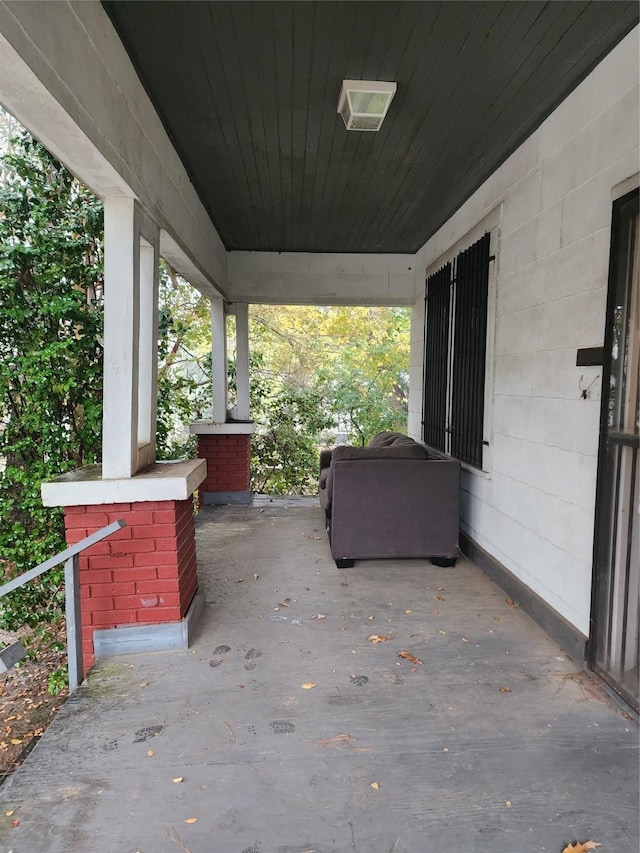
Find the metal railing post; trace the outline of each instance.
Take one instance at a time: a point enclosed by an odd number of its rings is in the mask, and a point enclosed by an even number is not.
[[[0,598],[62,563],[65,563],[65,589],[69,692],[73,693],[84,678],[83,665],[79,576],[79,553],[108,537],[126,525],[125,521],[121,519],[111,523],[61,552],[43,563],[0,586]]]
[[[65,561],[65,608],[67,643],[68,661],[69,692],[73,693],[84,677],[83,668],[83,660],[80,601],[79,574],[79,555],[76,554]]]

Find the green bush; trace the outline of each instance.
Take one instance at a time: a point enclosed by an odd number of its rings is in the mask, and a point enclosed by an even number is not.
[[[0,561],[5,580],[32,567],[65,548],[62,510],[42,507],[39,484],[73,468],[99,460],[101,428],[102,356],[102,204],[24,130],[13,139],[10,151],[1,158],[6,177],[0,188]],[[0,626],[11,629],[21,624],[33,625],[59,611],[63,607],[62,567],[2,599]]]

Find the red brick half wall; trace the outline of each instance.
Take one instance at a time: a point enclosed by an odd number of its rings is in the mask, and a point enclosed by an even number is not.
[[[247,434],[231,434],[227,435],[207,434],[198,434],[198,457],[207,461],[207,476],[200,486],[200,504],[231,503],[248,503],[251,499],[251,472],[250,467],[251,445],[251,436]]]
[[[182,500],[154,501],[65,507],[66,540],[69,545],[74,544],[97,530],[118,519],[124,519],[127,525],[107,539],[81,553],[79,570],[81,603],[83,663],[85,674],[95,660],[93,630],[141,624],[175,622],[185,616],[197,590],[197,576],[193,498]]]

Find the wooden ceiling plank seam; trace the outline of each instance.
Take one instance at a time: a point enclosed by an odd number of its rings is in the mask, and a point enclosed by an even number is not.
[[[254,118],[247,96],[251,85],[245,73],[247,65],[246,60],[238,60],[237,65],[239,78],[242,83],[241,87],[243,94],[242,103],[243,111],[246,116],[246,126],[247,130],[245,136],[249,145],[239,149],[248,152],[243,158],[247,175],[252,211],[259,210],[261,214],[261,221],[266,222],[264,214],[266,207],[263,191],[264,182],[261,178],[258,160],[258,147],[254,131]],[[238,19],[235,14],[231,19],[231,24],[236,48],[235,57],[246,57],[250,50],[241,50],[241,33],[248,35],[250,30],[246,25],[237,27]],[[249,8],[246,4],[239,4],[237,14],[241,18],[240,24],[246,23],[241,19]],[[254,213],[250,218],[254,235],[256,234],[256,217]]]
[[[455,112],[446,115],[447,125],[439,128],[437,145],[431,150],[432,174],[448,174],[440,169],[444,158],[453,157],[454,150],[459,158],[463,158],[478,125],[478,115],[485,116],[490,130],[493,125],[491,110],[495,103],[488,104],[470,90]],[[533,31],[538,32],[540,27],[545,27],[544,12],[548,6],[555,16],[561,16],[565,12],[561,7],[566,4],[524,4],[520,9],[520,13],[514,22],[517,33],[524,24],[524,31],[520,37],[510,40],[510,51],[505,66],[510,69],[512,60],[515,67],[513,72],[504,71],[510,83],[522,67],[522,44],[530,37],[531,50],[535,51],[538,36],[532,36]],[[398,224],[402,227],[405,220],[415,215],[416,207],[426,206],[431,176],[416,191],[412,202],[406,205],[406,179],[398,189],[398,196],[406,206],[404,215],[398,219]],[[465,117],[462,125],[454,136],[450,131],[461,115]],[[397,209],[393,213],[398,216]]]
[[[238,180],[238,186],[234,189],[242,199],[243,185],[245,189],[244,209],[252,210],[256,208],[255,186],[258,182],[256,173],[250,171],[251,159],[241,154],[246,150],[252,150],[252,138],[243,121],[243,106],[236,94],[243,87],[233,83],[234,79],[241,82],[242,78],[240,67],[242,63],[238,61],[239,51],[235,36],[234,16],[228,13],[230,8],[225,4],[210,4],[211,30],[214,37],[217,51],[222,54],[220,39],[223,35],[235,44],[235,50],[228,51],[226,59],[221,65],[230,116],[233,118],[233,133],[229,134],[225,133],[225,140],[228,147],[230,159],[238,164],[233,168]],[[260,237],[254,216],[236,214],[234,218],[237,237],[231,241],[229,248],[237,248],[241,243],[240,233],[244,232],[252,244]],[[217,16],[225,15],[224,27]]]
[[[293,196],[289,205],[291,222],[292,245],[298,245],[306,240],[302,237],[305,227],[303,207],[306,151],[308,134],[309,95],[312,59],[308,46],[313,45],[313,15],[300,15],[300,4],[294,4],[292,20],[293,24],[292,35],[292,158]],[[315,13],[315,4],[312,8]]]
[[[559,104],[557,92],[544,111],[540,110],[533,128],[529,127],[526,131],[514,132],[503,144],[504,149],[497,167],[494,161],[487,161],[487,165],[479,171],[477,165],[479,157],[473,153],[481,145],[482,139],[477,142],[475,148],[468,152],[466,162],[474,164],[460,175],[459,186],[466,186],[465,194],[468,199],[488,178],[542,123]],[[549,51],[544,59],[550,63],[550,72],[556,71],[556,76],[565,77],[563,68],[558,75],[558,69],[563,63],[563,59],[567,54],[566,46],[559,47],[559,42],[555,50]],[[493,132],[504,140],[504,136],[501,132],[503,123],[508,124],[508,115],[502,110],[492,123]],[[560,102],[570,94],[589,72],[585,71],[579,80],[572,79],[570,86],[565,90]],[[436,230],[462,205],[458,204],[454,209],[452,205],[446,207],[440,224]],[[585,27],[588,32],[593,32],[598,22],[591,18],[585,22]],[[567,29],[565,33],[574,33],[573,27]],[[592,70],[594,66],[593,59],[588,63]],[[596,12],[602,11],[594,6],[591,11]],[[582,9],[577,17],[581,17],[586,9]],[[487,150],[489,143],[485,142],[483,149]],[[524,96],[526,100],[531,100],[525,91]],[[600,17],[607,21],[605,12]],[[543,61],[538,67],[541,69],[545,66]],[[543,79],[550,75],[542,74]],[[530,74],[527,80],[534,79]],[[419,199],[414,202],[419,205]],[[499,119],[502,114],[502,123]],[[450,156],[455,156],[453,151]]]
[[[164,90],[168,81],[172,82],[177,79],[183,79],[183,83],[176,93],[176,100],[184,105],[188,92],[187,109],[182,108],[183,113],[188,111],[191,116],[197,114],[198,89],[202,84],[202,80],[193,76],[193,68],[186,60],[193,49],[193,45],[184,43],[183,36],[184,30],[179,26],[174,25],[167,28],[174,38],[181,39],[180,59],[173,65],[173,69],[179,69],[178,73],[165,71],[168,66],[161,62],[155,64],[154,77],[162,81],[160,84]],[[174,123],[176,141],[174,145],[183,161],[187,166],[190,176],[198,173],[199,167],[198,152],[188,144],[189,133],[187,120]],[[224,216],[218,223],[214,217],[214,211],[211,206],[209,194],[202,192],[201,184],[193,182],[197,192],[200,187],[199,194],[212,221],[216,227],[225,246],[227,246],[227,236],[224,228],[217,227],[224,224]],[[177,15],[177,9],[173,8],[168,11],[170,22],[172,14]],[[191,10],[185,9],[185,14],[189,14]]]
[[[568,57],[567,61],[571,62],[573,66],[582,64],[575,57],[576,53],[565,51],[559,56],[556,51],[552,57],[550,53],[539,66],[544,69],[547,58],[553,64],[548,73],[566,75],[565,62],[564,56]],[[538,78],[531,75],[523,83],[518,93],[524,100],[535,100],[537,91],[543,87]],[[545,107],[545,101],[535,101],[541,104],[541,114],[537,126],[538,128],[555,108],[555,100],[547,99]],[[521,135],[517,130],[507,137],[506,147],[512,152],[522,143]],[[507,104],[496,118],[496,125],[499,131],[503,124],[509,127],[510,121]],[[594,32],[594,28],[597,24],[590,20],[583,27],[585,37]],[[599,20],[606,26],[611,24],[611,16],[603,10]],[[589,54],[593,54],[593,44],[584,47],[580,56],[581,58]],[[576,88],[589,73],[587,70],[572,86],[572,90]],[[567,38],[574,38],[576,34],[573,27],[565,33]],[[580,38],[579,45],[584,45],[584,41]],[[622,38],[626,33],[626,29],[622,34],[618,33]],[[593,64],[593,55],[588,64]],[[599,62],[600,58],[596,58],[595,65]],[[468,176],[464,173],[463,180]],[[531,86],[533,91],[528,91]]]
[[[354,164],[367,157],[370,151],[381,144],[380,133],[348,131],[344,127],[342,119],[338,119],[336,114],[337,131],[344,139],[343,156],[337,166],[336,173],[335,190],[331,207],[332,217],[325,217],[325,229],[320,231],[319,246],[321,252],[325,246],[337,246],[338,242],[343,243],[347,252],[351,244],[351,235],[344,223],[348,221],[344,214],[343,201],[348,186],[350,195],[353,191],[349,177],[352,173]],[[375,32],[375,24],[383,4],[379,3],[374,4],[366,3],[358,3],[362,12],[353,31],[357,33],[358,42],[361,47],[359,57],[350,59],[348,65],[345,69],[343,79],[365,79],[367,75],[367,53],[371,46],[371,41]],[[340,82],[336,90],[335,99],[336,107],[339,91]],[[371,13],[375,7],[375,17]],[[361,46],[365,46],[363,55]]]
[[[322,251],[332,245],[332,238],[327,236],[328,229],[333,234],[336,229],[340,231],[343,240],[347,239],[342,222],[338,220],[336,205],[336,195],[341,191],[341,176],[352,160],[356,140],[352,134],[342,131],[342,118],[335,112],[334,117],[332,155],[327,164],[326,178],[322,190],[321,211],[331,210],[331,216],[323,215],[318,223],[315,235],[314,250]],[[342,79],[358,78],[358,71],[348,64],[353,61],[351,46],[355,39],[360,46],[362,42],[362,34],[358,26],[359,18],[357,11],[363,9],[361,2],[353,2],[353,8],[357,12],[353,15],[343,6],[338,9],[338,33],[347,36],[344,42],[346,49],[338,60],[339,64],[335,70],[341,69],[340,78],[335,80],[334,101],[336,108]],[[328,188],[332,195],[326,195]],[[342,39],[337,44],[343,44]]]
[[[383,17],[385,10],[392,7],[382,3],[377,3],[375,7],[376,12],[366,50],[360,70],[358,79],[380,79],[378,73],[373,74],[371,56],[375,56],[376,50],[375,42],[376,34],[380,32],[380,22]],[[376,147],[381,148],[380,133],[347,131],[345,127],[345,133],[353,133],[356,141],[356,148],[354,154],[354,164],[360,163],[360,174],[368,158]],[[334,210],[337,219],[349,221],[353,218],[344,208],[352,208],[358,204],[357,193],[353,185],[358,186],[358,180],[349,180],[349,189],[345,180]],[[352,244],[351,233],[346,233],[345,238],[345,250],[349,252]],[[388,38],[388,31],[382,31],[381,36]],[[350,176],[354,173],[354,169],[350,169]]]
[[[171,143],[184,166],[186,171],[190,178],[194,173],[192,159],[181,144],[175,128],[153,97],[153,90],[147,75],[141,71],[140,64],[136,57],[129,54],[137,74],[144,89],[156,112]],[[163,51],[167,54],[175,56],[177,52],[173,38],[165,37],[165,32],[161,26],[155,27],[153,19],[146,22],[145,27],[140,27],[138,21],[130,16],[128,8],[123,5],[122,12],[129,21],[130,30],[141,33],[142,38],[148,38],[151,32],[151,38],[164,45]],[[207,200],[199,190],[198,186],[191,180],[195,191],[217,230],[223,243],[222,233],[211,216]],[[125,44],[125,48],[129,52],[129,47]],[[168,77],[170,84],[173,78]]]
[[[432,141],[434,139],[448,149],[451,145],[452,136],[443,126],[441,121],[429,123],[425,117],[411,141],[405,141],[403,146],[409,158],[418,157],[420,151],[429,150],[430,172],[427,183],[431,184],[431,174],[437,174],[434,164],[434,147]],[[512,18],[505,37],[510,38],[513,48],[513,52],[517,51],[517,41],[514,37],[517,32],[517,28],[522,25],[523,13],[535,19],[539,16],[541,9],[541,4],[526,4],[526,10],[511,4],[506,4],[508,8],[508,14],[512,15],[514,9],[518,8],[518,16]],[[405,176],[404,180],[398,184],[396,194],[393,200],[397,205],[392,214],[397,218],[400,205],[406,205],[406,199],[407,185],[411,184],[410,176]],[[477,102],[477,93],[468,94],[465,104],[470,99]],[[436,198],[429,198],[429,204],[435,204]],[[482,73],[478,68],[478,75],[474,75],[475,78]],[[489,56],[489,63],[493,57]]]
[[[199,134],[194,134],[192,125],[184,122],[184,147],[194,147],[197,156],[194,175],[204,175],[198,182],[210,186],[208,210],[213,222],[220,219],[224,226],[219,232],[227,249],[232,245],[235,238],[229,218],[228,194],[224,187],[229,183],[229,178],[236,184],[240,182],[227,140],[227,124],[222,104],[226,91],[223,64],[215,47],[216,41],[210,7],[206,4],[184,4],[184,9],[178,11],[178,4],[170,4],[177,15],[193,14],[202,15],[203,19],[195,22],[191,32],[196,34],[187,46],[184,63],[193,75],[194,67],[186,58],[195,54],[199,60],[197,67],[199,72],[196,77],[191,76],[191,86],[184,85],[182,93],[181,105],[185,103],[186,90],[193,93],[193,98],[187,102],[189,111],[201,118],[202,126]],[[222,140],[223,145],[209,146],[205,138],[208,132]],[[211,105],[205,124],[202,120],[203,113],[201,105],[206,103]],[[181,29],[179,20],[175,20],[172,30],[178,33]],[[207,169],[202,169],[205,161]],[[244,239],[250,239],[248,233]],[[215,155],[211,154],[212,147]]]
[[[476,141],[475,147],[471,149],[467,146],[466,150],[460,148],[444,151],[443,155],[436,165],[436,168],[442,168],[443,164],[449,159],[456,160],[462,158],[468,163],[474,163],[473,168],[477,169],[477,163],[481,152],[476,153],[476,151],[481,145],[483,150],[488,150],[491,146],[491,140],[483,137]],[[500,129],[499,118],[500,112],[491,116],[491,130],[493,135],[501,139],[499,129]],[[547,52],[547,56],[551,54],[559,58],[560,63],[565,52],[564,47],[560,47],[560,42],[557,42],[550,51]],[[522,131],[518,136],[519,141],[515,146],[511,145],[510,148],[511,154],[532,131],[528,130],[523,137]],[[494,109],[503,98],[504,100],[504,91],[502,91],[494,103]],[[578,17],[583,14],[584,9],[578,10],[578,4],[574,4],[573,11],[578,11]],[[537,39],[532,42],[535,50],[535,45],[543,43],[541,39]],[[559,8],[559,3],[557,9],[561,15],[565,14],[568,10]],[[504,162],[509,155],[505,153],[500,162]],[[553,100],[553,104],[557,106],[557,93]],[[487,170],[482,170],[482,174],[486,175],[485,180],[491,172],[486,174]],[[537,127],[545,119],[541,118],[536,125]],[[521,68],[526,69],[526,64],[522,63]],[[513,96],[508,102],[513,105]],[[420,203],[418,198],[416,198],[416,204]],[[563,100],[568,92],[564,93]],[[479,182],[476,187],[482,185]],[[541,67],[538,63],[536,67]],[[512,78],[514,80],[520,78]],[[490,170],[495,170],[495,167]]]
[[[384,192],[385,185],[381,178],[381,173],[389,174],[389,159],[387,153],[391,147],[393,137],[412,115],[405,107],[413,90],[411,84],[421,63],[429,60],[422,49],[422,39],[419,34],[424,25],[431,34],[440,13],[440,4],[421,4],[418,17],[404,4],[383,4],[381,8],[385,16],[374,32],[374,39],[378,30],[382,30],[385,36],[384,45],[377,46],[374,41],[370,41],[370,47],[363,76],[369,79],[384,79],[398,83],[398,90],[380,131],[376,133],[367,156],[359,157],[359,170],[352,170],[354,175],[344,193],[341,207],[343,216],[353,221],[347,250],[357,250],[363,232],[374,236],[367,223],[385,203]],[[393,46],[408,38],[399,57],[393,58]],[[380,70],[379,74],[372,71],[376,54],[383,57],[375,63]],[[403,17],[407,11],[411,11],[411,17]],[[401,123],[398,116],[407,116]],[[377,236],[375,250],[379,248]],[[387,13],[392,20],[385,20]]]
[[[398,123],[397,128],[391,127],[390,132],[393,146],[386,158],[379,175],[381,184],[388,188],[384,205],[369,204],[370,215],[363,221],[358,239],[366,227],[372,233],[380,233],[387,228],[386,223],[393,220],[393,216],[385,217],[384,209],[388,210],[396,197],[399,185],[403,178],[413,178],[414,167],[407,165],[406,140],[409,133],[413,139],[416,133],[415,122],[408,119],[403,125]],[[448,70],[447,56],[452,44],[456,44],[452,37],[460,27],[466,4],[452,4],[447,9],[447,14],[436,22],[431,37],[437,47],[434,51],[422,49],[422,54],[433,57],[430,63],[432,69],[428,72],[422,72],[422,76],[428,75],[432,90],[438,94],[428,98],[427,114],[430,114],[436,103]],[[412,108],[405,103],[404,109],[410,118]]]
[[[322,219],[326,222],[327,216],[323,214],[327,209],[325,200],[328,186],[330,185],[329,176],[331,169],[338,160],[342,160],[342,156],[346,142],[346,135],[333,131],[331,137],[324,180],[320,183],[320,202],[317,206],[318,214],[314,227],[314,240],[313,247],[308,251],[326,251],[322,233]],[[352,20],[348,30],[344,21],[345,9],[352,4],[345,3],[334,6],[335,24],[334,30],[336,36],[331,45],[331,52],[332,60],[329,67],[334,69],[337,61],[342,69],[340,81],[346,77],[345,68],[350,51],[355,25]],[[332,119],[334,130],[342,120],[336,112]],[[334,81],[336,86],[340,86],[336,74]],[[337,108],[338,89],[335,94]]]
[[[319,3],[314,6],[313,33],[309,62],[311,71],[308,78],[305,145],[300,218],[304,220],[304,235],[300,245],[311,245],[312,234],[311,227],[313,194],[324,112],[322,108],[312,110],[311,105],[327,103],[328,81],[328,68],[320,61],[324,51],[320,49],[322,26],[319,16]],[[321,81],[319,89],[323,94],[318,98],[315,93],[318,83],[313,81]]]
[[[317,246],[315,239],[318,226],[318,220],[323,210],[322,205],[314,203],[317,193],[322,194],[325,180],[318,180],[318,174],[322,172],[321,166],[328,162],[331,158],[335,136],[333,129],[338,121],[328,105],[326,109],[320,109],[320,121],[316,152],[315,166],[311,192],[310,217],[308,229],[309,239],[308,248]],[[330,104],[333,79],[330,72],[334,51],[335,35],[338,28],[338,19],[336,13],[335,4],[322,4],[323,16],[327,15],[331,9],[331,37],[328,42],[329,49],[323,52],[326,62],[324,77],[325,82],[323,103]]]
[[[385,229],[387,222],[394,220],[394,216],[385,214],[397,196],[401,179],[399,172],[399,154],[406,162],[406,147],[404,141],[413,124],[411,121],[405,121],[403,125],[398,123],[397,128],[391,126],[390,133],[396,139],[394,149],[385,157],[385,165],[379,173],[380,185],[388,187],[386,205],[369,204],[370,215],[362,220],[357,237],[366,232],[377,233]],[[432,57],[429,63],[433,69],[429,76],[433,91],[440,93],[443,76],[447,74],[448,64],[447,58],[452,42],[451,34],[455,34],[464,18],[466,3],[455,3],[447,7],[447,14],[437,17],[431,35],[438,49],[432,52],[423,50],[422,54]],[[405,169],[405,179],[413,180],[413,169]],[[427,115],[431,113],[436,101],[437,96],[430,100]],[[405,103],[405,112],[410,113],[410,107]],[[414,126],[412,139],[416,137],[416,130]],[[424,117],[420,126],[424,125],[427,119]],[[389,171],[394,168],[394,175]]]
[[[400,137],[407,122],[400,124],[397,117],[407,110],[411,116],[411,104],[419,99],[418,87],[412,85],[418,76],[418,71],[421,62],[434,63],[428,52],[422,51],[422,41],[428,43],[441,11],[440,4],[423,4],[422,15],[426,16],[430,25],[427,36],[421,36],[420,20],[416,21],[409,31],[409,41],[402,53],[402,57],[388,77],[398,82],[398,90],[388,116],[383,127],[389,136],[385,145],[379,147],[377,157],[368,159],[363,167],[356,192],[362,198],[365,209],[372,211],[375,207],[375,193],[374,188],[381,178],[381,164],[384,152],[390,149],[394,135]],[[367,220],[362,216],[352,243],[357,244]],[[400,25],[402,13],[406,10],[406,5],[401,5],[395,15],[395,28]],[[390,30],[387,50],[391,51],[397,37],[395,30]],[[421,44],[416,48],[420,58],[418,62],[408,59],[416,50],[412,44],[419,40]],[[387,159],[393,160],[398,146],[397,142],[391,156],[387,155]],[[403,71],[404,65],[408,66],[406,77]],[[361,187],[365,188],[363,192],[359,193]],[[400,30],[404,32],[404,23]]]
[[[195,45],[192,40],[185,47],[182,64],[190,71],[191,85],[188,89],[194,95],[188,103],[188,109],[197,115],[198,103],[205,103],[205,94],[199,90],[206,83],[211,96],[210,102],[213,108],[210,112],[215,116],[216,128],[224,138],[223,123],[220,119],[220,108],[217,96],[216,79],[212,78],[213,68],[213,61],[218,59],[217,52],[207,51],[201,40],[206,31],[205,26],[196,26],[194,30],[196,34]],[[214,224],[219,218],[221,226],[224,222],[224,226],[219,231],[227,250],[232,236],[227,225],[227,218],[220,213],[220,206],[216,209],[213,205],[215,201],[224,206],[224,210],[228,210],[225,196],[220,190],[220,184],[226,174],[234,175],[234,165],[226,145],[223,149],[217,146],[211,146],[207,154],[207,166],[206,177],[199,180],[209,187],[207,210]],[[197,150],[197,159],[192,174],[203,174],[202,165],[204,140],[201,128]],[[200,73],[193,78],[193,69],[187,60],[194,49],[200,60],[199,65]],[[181,129],[185,139],[181,143],[181,149],[189,149],[190,126],[185,122]],[[181,28],[176,20],[171,32],[181,32]],[[186,95],[184,85],[179,100],[183,103]],[[206,6],[198,7],[198,13],[204,13]],[[194,12],[185,8],[184,13]],[[172,11],[177,12],[176,6],[172,3],[174,7]]]
[[[254,48],[255,64],[258,71],[256,77],[259,87],[266,162],[268,167],[270,197],[269,230],[267,245],[274,246],[283,245],[284,233],[282,218],[281,163],[278,140],[270,139],[269,126],[275,125],[277,113],[277,84],[276,75],[274,26],[270,6],[266,3],[256,3],[251,6],[254,34]],[[262,38],[257,37],[262,31]]]
[[[283,140],[284,136],[282,127],[283,113],[281,107],[280,86],[280,67],[281,51],[274,41],[275,92],[276,106],[276,121],[278,148],[280,155],[280,214],[283,251],[286,251],[287,230],[285,193],[287,169],[285,160],[283,156]],[[280,22],[277,26],[275,17],[276,11],[274,5],[271,5],[273,31],[281,32],[284,28]],[[290,3],[282,3],[278,10],[290,9]]]

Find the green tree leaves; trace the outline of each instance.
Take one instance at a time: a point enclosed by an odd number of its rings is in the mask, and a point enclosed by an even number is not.
[[[6,576],[20,573],[64,548],[62,511],[43,508],[40,498],[40,482],[100,458],[102,362],[102,204],[69,174],[64,167],[24,131],[19,131],[3,161],[4,181],[0,186],[0,470],[0,567]],[[39,608],[59,609],[62,601],[61,573],[13,594],[3,601],[0,625],[33,624],[43,616]]]

